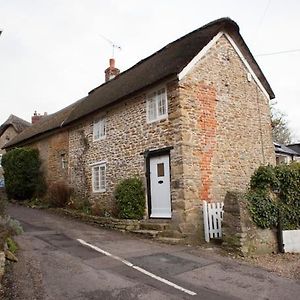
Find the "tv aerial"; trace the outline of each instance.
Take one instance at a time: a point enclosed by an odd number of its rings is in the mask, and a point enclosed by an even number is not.
[[[115,50],[115,49],[119,50],[123,50],[120,48],[122,47],[118,45],[106,37],[101,34],[100,33],[100,37],[108,42],[112,47],[112,58],[114,58]]]

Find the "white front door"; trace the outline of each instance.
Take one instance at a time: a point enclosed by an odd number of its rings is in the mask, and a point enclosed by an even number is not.
[[[171,218],[171,210],[170,187],[170,176],[169,159],[169,155],[160,155],[162,156],[157,156],[150,158],[150,181],[151,203],[151,209],[150,218]]]

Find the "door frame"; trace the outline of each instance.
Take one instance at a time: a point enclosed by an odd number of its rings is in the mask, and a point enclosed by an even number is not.
[[[153,219],[149,216],[151,215],[151,210],[152,206],[151,201],[151,188],[150,167],[150,159],[154,157],[165,155],[168,155],[169,159],[169,166],[170,186],[170,196],[171,214],[172,212],[172,205],[171,184],[171,161],[170,152],[173,148],[172,145],[171,147],[167,147],[155,150],[147,150],[143,153],[146,163],[146,174],[145,172],[146,178],[146,185],[147,185],[146,189],[147,193],[148,213],[148,219]],[[160,218],[163,219],[172,219],[170,218]],[[155,219],[160,219],[158,218],[152,218]]]

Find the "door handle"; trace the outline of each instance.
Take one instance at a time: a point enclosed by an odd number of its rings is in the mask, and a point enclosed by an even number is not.
[[[159,180],[158,183],[161,184],[163,183],[163,180]]]

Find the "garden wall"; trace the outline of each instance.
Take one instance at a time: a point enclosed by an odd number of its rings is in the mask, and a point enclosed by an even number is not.
[[[226,250],[238,253],[245,256],[255,254],[274,253],[278,252],[277,231],[268,229],[260,229],[254,224],[247,208],[247,201],[242,193],[234,192],[228,192],[225,197],[224,203],[223,232],[223,245]]]

